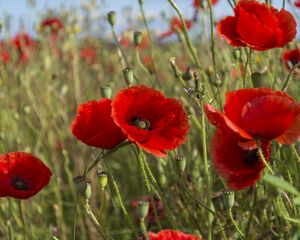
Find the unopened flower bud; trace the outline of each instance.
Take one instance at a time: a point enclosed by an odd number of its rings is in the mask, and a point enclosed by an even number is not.
[[[182,73],[176,64],[176,59],[177,58],[174,57],[170,58],[169,62],[170,62],[172,69],[173,67],[174,74],[176,78],[180,77],[182,74]]]
[[[241,60],[241,53],[240,49],[236,48],[235,50],[234,48],[232,55],[233,53],[233,58],[238,61],[239,60]]]
[[[138,214],[141,219],[143,219],[148,215],[149,207],[149,202],[147,201],[140,201],[138,204]]]
[[[263,80],[264,82],[263,76],[264,75],[258,72],[254,72],[253,74],[252,72],[251,79],[252,83],[254,88],[258,88],[263,86]]]
[[[116,21],[116,12],[114,11],[110,11],[107,15],[108,22],[109,22],[111,26],[114,26]]]
[[[98,178],[98,180],[101,190],[103,191],[107,185],[108,181],[108,175],[107,173],[103,171],[99,171],[97,174]]]
[[[184,171],[186,167],[186,159],[184,155],[177,155],[175,158],[176,164],[178,171],[182,174]]]
[[[126,82],[129,86],[133,83],[134,78],[133,69],[131,68],[126,68],[123,70],[123,74]]]
[[[141,44],[143,37],[142,33],[138,31],[135,31],[134,34],[134,42],[135,46],[139,46]]]
[[[81,196],[85,196],[86,199],[89,199],[91,195],[91,186],[89,180],[84,176],[78,176],[74,178],[73,181],[75,185],[75,187],[77,191]]]
[[[112,88],[111,90],[110,86],[101,86],[100,89],[101,96],[104,98],[111,98],[112,92]]]
[[[224,190],[219,192],[218,192],[214,194],[213,200],[216,207],[218,209],[221,211],[229,210],[230,209],[234,206],[235,198],[234,192],[229,190]]]

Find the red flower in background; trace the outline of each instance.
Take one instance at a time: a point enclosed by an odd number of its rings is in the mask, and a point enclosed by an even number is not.
[[[1,41],[0,44],[0,62],[4,63],[8,63],[11,59],[11,54],[9,50],[8,51],[9,47],[5,42]]]
[[[34,40],[32,40],[29,34],[25,33],[19,33],[14,37],[13,42],[14,46],[16,47],[19,54],[19,61],[24,62],[24,63],[28,62],[30,54],[32,53],[33,48],[35,44]]]
[[[159,38],[161,39],[161,40],[174,34],[178,31],[176,30],[182,30],[183,28],[182,24],[179,18],[177,17],[173,17],[171,20],[170,24],[169,29],[168,31],[161,34]],[[190,20],[186,20],[185,22],[187,29],[190,29],[192,27],[192,23],[194,23]]]
[[[278,10],[271,6],[267,6],[266,4],[258,2],[254,0],[240,0],[234,9],[235,16],[229,16],[218,23],[217,28],[220,35],[226,38],[228,43],[233,46],[247,46],[253,49],[261,51],[283,46],[292,41],[295,37],[297,32],[296,27],[296,22],[292,14],[284,9]]]
[[[96,54],[94,48],[90,47],[86,47],[80,50],[80,58],[89,63],[89,64],[93,64],[95,62],[95,58]]]
[[[294,4],[296,7],[300,7],[300,0],[296,0],[294,3]]]
[[[72,132],[76,137],[79,140],[87,145],[105,149],[110,149],[123,142],[126,138],[119,127],[115,124],[111,116],[111,105],[112,101],[109,99],[103,98],[98,101],[89,101],[78,106],[77,111],[77,115],[73,121],[72,126]]]
[[[148,224],[149,225],[153,224],[155,221],[155,216],[154,207],[152,203],[151,198],[148,196],[143,196],[136,200],[135,200],[131,202],[131,206],[135,209],[137,209],[138,205],[140,201],[144,201],[149,203],[149,208],[147,216]],[[157,213],[157,214],[160,219],[164,217],[164,210],[163,206],[161,202],[158,198],[154,196],[154,202]]]
[[[146,86],[142,85],[138,86],[134,86],[119,92],[116,96],[112,104],[112,116],[115,122],[123,131],[131,141],[141,147],[146,151],[158,157],[162,157],[166,155],[165,150],[172,150],[181,144],[185,142],[189,126],[187,115],[181,104],[178,100],[170,98],[166,98],[162,93]]]
[[[263,168],[262,164],[256,156],[256,146],[255,139],[259,139],[266,159],[267,161],[269,157],[269,141],[274,139],[281,144],[290,144],[295,141],[300,137],[300,104],[283,91],[273,91],[267,88],[256,88],[254,89],[242,89],[227,93],[224,109],[224,113],[218,112],[215,108],[208,104],[205,105],[205,112],[210,122],[217,127],[217,131],[214,136],[211,146],[211,157],[217,170],[228,182],[229,187],[238,190],[250,185],[254,184]]]
[[[288,70],[292,70],[291,69],[295,64],[299,63],[300,59],[300,50],[298,49],[292,49],[294,50],[284,51],[282,55],[282,60],[285,66]]]
[[[49,168],[39,159],[32,155],[28,153],[20,152],[11,152],[13,153],[4,154],[0,155],[0,197],[11,197],[19,199],[26,199],[31,197],[35,195],[43,188],[49,183],[52,174]]]
[[[45,19],[41,22],[41,28],[44,32],[48,31],[52,34],[57,35],[59,32],[60,31],[64,30],[64,26],[60,20],[54,17],[53,18],[49,18]]]
[[[201,240],[198,236],[187,234],[179,231],[171,230],[163,230],[156,234],[151,232],[148,233],[150,240]]]

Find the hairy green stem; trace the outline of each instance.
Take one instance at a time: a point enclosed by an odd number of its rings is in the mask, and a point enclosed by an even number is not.
[[[233,223],[234,226],[237,231],[242,239],[245,239],[245,237],[243,233],[234,219],[232,213],[232,208],[230,208],[228,212],[230,218],[232,223]]]
[[[275,174],[271,167],[266,160],[263,154],[262,150],[260,146],[259,139],[256,139],[256,144],[259,155],[264,164],[272,175],[276,175]]]

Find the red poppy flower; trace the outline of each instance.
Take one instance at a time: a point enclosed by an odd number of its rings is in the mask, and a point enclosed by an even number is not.
[[[202,2],[207,0],[194,0],[193,4],[194,8],[198,9],[201,5]],[[220,0],[212,0],[212,4],[214,5]]]
[[[80,54],[80,58],[89,63],[89,64],[93,64],[95,62],[95,58],[96,54],[94,49],[90,47],[86,47],[86,48],[81,49]]]
[[[292,67],[300,61],[300,53],[299,49],[292,49],[294,50],[284,51],[282,56],[282,60],[285,66],[288,70],[291,70]]]
[[[33,47],[34,47],[35,43],[31,38],[29,34],[25,33],[18,33],[13,40],[13,43],[17,49],[19,53],[19,61],[23,62],[27,62],[29,60],[29,56],[32,51]]]
[[[151,232],[148,233],[150,240],[187,240],[201,240],[198,236],[187,234],[179,231],[171,230],[163,230],[156,234]]]
[[[11,59],[11,54],[8,49],[9,49],[9,47],[5,42],[1,41],[0,44],[0,62],[4,63],[8,63]]]
[[[181,21],[178,17],[173,17],[171,20],[170,24],[169,29],[168,31],[161,34],[159,38],[161,39],[161,40],[174,34],[178,31],[176,30],[182,30],[183,28]],[[187,29],[190,29],[192,26],[193,21],[187,20],[185,22]]]
[[[227,93],[225,106],[224,107],[224,113],[219,112],[215,108],[208,104],[205,105],[205,111],[207,116],[211,123],[224,132],[241,142],[250,141],[256,138],[264,140],[275,140],[282,144],[289,144],[297,140],[300,136],[300,104],[283,91],[273,91],[268,88],[256,88],[254,89],[242,89]]]
[[[109,99],[103,98],[98,101],[89,101],[78,106],[77,111],[77,115],[74,120],[72,124],[72,132],[76,137],[79,140],[87,145],[105,149],[110,149],[123,142],[126,138],[119,127],[115,124],[111,116],[111,100]]]
[[[7,196],[19,199],[26,199],[31,197],[36,194],[49,183],[52,174],[50,170],[41,160],[34,156],[28,153],[20,152],[11,152],[13,153],[4,154],[0,155],[0,195],[2,198]]]
[[[112,103],[112,116],[116,124],[120,127],[130,140],[141,147],[146,151],[158,157],[162,157],[166,155],[165,150],[170,150],[174,149],[179,145],[185,142],[187,133],[189,128],[189,124],[186,113],[178,100],[171,98],[166,98],[162,93],[158,91],[143,85],[138,86],[134,86],[119,92]]]
[[[254,185],[257,180],[260,176],[260,174],[264,168],[264,165],[258,154],[256,146],[251,148],[252,149],[245,148],[235,139],[231,136],[219,130],[217,130],[214,135],[210,145],[210,155],[214,166],[219,175],[226,179],[228,187],[234,190],[240,190],[250,186]],[[267,162],[269,160],[270,152],[270,141],[266,141],[261,143],[261,148],[263,152],[264,156]]]
[[[264,3],[260,3],[255,0],[240,0],[234,9],[235,16],[229,16],[224,19],[218,24],[217,28],[220,35],[226,38],[228,43],[233,46],[247,46],[253,49],[261,51],[284,46],[295,38],[297,32],[296,27],[296,22],[292,14],[284,9],[278,10],[271,6],[268,6]]]
[[[300,7],[300,0],[296,0],[294,3],[294,4],[296,7]]]
[[[155,216],[154,207],[152,204],[152,202],[149,196],[143,196],[136,200],[135,200],[131,202],[131,206],[135,209],[137,208],[140,201],[145,201],[149,203],[149,208],[147,216],[147,219],[149,223],[149,225],[153,224],[155,221]],[[164,217],[164,210],[163,206],[161,202],[158,198],[154,196],[154,202],[156,210],[157,210],[157,214],[160,219]]]
[[[56,18],[46,18],[48,19],[44,19],[41,23],[41,27],[43,31],[50,31],[51,34],[58,34],[59,32],[60,31],[64,29],[64,26],[60,20]]]

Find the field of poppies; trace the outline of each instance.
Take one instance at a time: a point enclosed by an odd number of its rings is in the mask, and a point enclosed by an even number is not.
[[[9,25],[7,21],[2,21],[0,52],[0,239],[11,240],[99,240],[177,240],[300,239],[300,76],[300,49],[297,38],[300,0],[279,0],[281,8],[273,6],[272,1],[245,0],[185,0],[191,9],[191,16],[184,16],[177,4],[180,0],[166,0],[172,10],[171,17],[164,16],[161,33],[151,28],[143,0],[135,0],[140,16],[130,29],[121,33],[115,30],[123,20],[118,12],[109,11],[100,22],[110,30],[109,38],[85,34],[90,18],[83,24],[69,12],[48,12],[36,26],[36,35],[32,36],[23,29],[13,37],[4,34]],[[214,7],[222,1],[233,11],[230,16],[219,19],[214,15]],[[96,1],[87,1],[85,12],[95,8]]]

